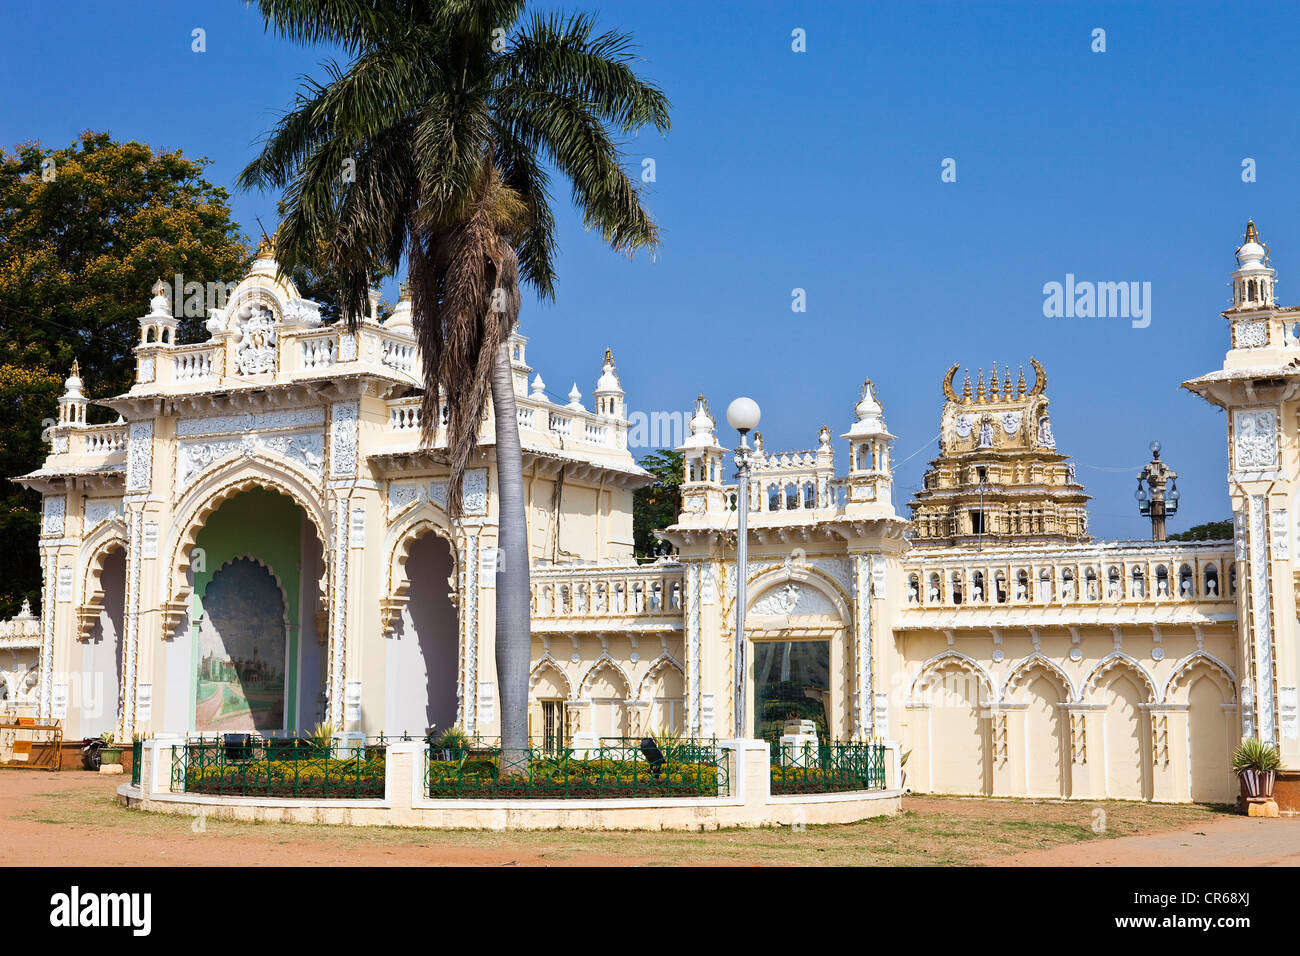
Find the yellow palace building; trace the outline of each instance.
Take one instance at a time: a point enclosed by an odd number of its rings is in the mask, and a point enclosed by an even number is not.
[[[679,518],[659,534],[676,552],[646,564],[632,559],[632,492],[650,480],[630,451],[628,409],[612,355],[607,351],[588,405],[575,386],[566,405],[550,400],[517,332],[510,342],[524,460],[533,597],[530,723],[534,736],[581,747],[661,729],[712,737],[776,737],[790,718],[811,721],[819,737],[882,738],[909,755],[906,784],[919,792],[1225,802],[1236,794],[1229,753],[1244,735],[1277,742],[1285,767],[1300,770],[1294,502],[1300,401],[1300,311],[1273,302],[1273,272],[1252,225],[1238,252],[1224,366],[1182,386],[1226,411],[1235,540],[1214,542],[1094,541],[1087,532],[1087,495],[1052,433],[1045,370],[994,369],[957,384],[954,366],[944,378],[939,450],[905,516],[895,502],[886,414],[870,381],[808,451],[756,451],[746,501],[726,479],[730,458],[703,397],[690,414]],[[119,414],[116,424],[87,425],[85,382],[69,376],[45,464],[18,480],[44,495],[41,541],[45,596],[39,613],[0,624],[0,683],[9,706],[64,720],[65,736],[300,731],[326,719],[351,735],[422,735],[430,727],[494,736],[499,720],[493,649],[497,483],[490,411],[463,492],[465,518],[453,526],[446,516],[446,472],[437,447],[421,446],[419,361],[405,297],[389,319],[325,325],[264,249],[223,308],[210,310],[207,342],[179,344],[167,296],[157,295],[140,321],[136,383],[127,394],[96,400]],[[733,661],[738,573],[746,581],[745,653],[740,675]],[[748,564],[736,568],[737,509],[747,509]]]

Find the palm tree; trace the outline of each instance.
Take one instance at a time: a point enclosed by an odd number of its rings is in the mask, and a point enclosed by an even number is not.
[[[527,746],[527,685],[531,652],[527,533],[522,490],[522,463],[507,340],[519,317],[521,278],[543,298],[554,299],[556,236],[549,189],[552,169],[569,181],[575,206],[612,249],[627,254],[659,246],[658,228],[643,205],[639,186],[622,168],[623,151],[615,138],[651,126],[664,133],[669,127],[667,98],[636,74],[630,36],[617,30],[597,33],[593,17],[526,13],[523,0],[258,0],[267,27],[296,42],[337,44],[350,58],[345,66],[327,62],[327,81],[309,80],[239,179],[243,188],[279,188],[284,215],[276,239],[278,258],[286,272],[306,263],[337,278],[342,313],[352,322],[364,313],[371,276],[406,260],[415,331],[423,360],[422,416],[425,443],[431,444],[443,398],[447,420],[448,507],[452,520],[460,518],[462,474],[475,448],[489,392],[494,407],[499,505],[496,643],[503,765],[514,763]]]

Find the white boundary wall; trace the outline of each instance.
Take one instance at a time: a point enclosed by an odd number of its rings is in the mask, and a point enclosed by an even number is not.
[[[707,830],[723,828],[847,823],[897,812],[900,808],[898,743],[887,741],[886,790],[780,796],[770,794],[770,745],[760,740],[720,740],[728,765],[731,794],[721,797],[572,800],[492,800],[428,799],[424,794],[425,745],[421,742],[391,744],[387,750],[385,798],[381,799],[302,799],[214,796],[170,792],[172,751],[185,743],[180,737],[150,739],[143,746],[140,787],[125,784],[117,790],[123,806],[148,811],[237,821],[492,830],[581,829],[602,830]]]

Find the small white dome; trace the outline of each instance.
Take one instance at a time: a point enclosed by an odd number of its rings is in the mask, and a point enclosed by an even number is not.
[[[549,401],[545,394],[545,384],[540,373],[536,374],[531,386],[531,390],[530,397],[539,401]]]
[[[84,382],[79,374],[79,362],[74,360],[69,376],[66,378],[64,383],[65,393],[62,397],[65,400],[78,400],[84,398],[83,391]]]
[[[568,407],[576,410],[583,408],[581,401],[581,394],[575,381],[568,395],[569,400]]]
[[[708,411],[706,399],[701,394],[697,399],[695,411],[689,423],[691,433],[677,450],[684,453],[689,457],[696,457],[705,450],[718,451],[726,451],[718,443],[715,434],[716,421]]]

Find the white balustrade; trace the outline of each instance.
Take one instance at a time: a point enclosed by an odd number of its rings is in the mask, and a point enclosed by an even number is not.
[[[172,376],[174,382],[183,383],[210,381],[216,379],[215,370],[216,349],[209,348],[201,351],[180,352],[172,356],[173,367]]]
[[[302,368],[309,370],[316,370],[330,367],[336,364],[337,356],[337,343],[333,334],[326,336],[307,337],[300,339],[301,359]]]
[[[127,432],[125,428],[111,426],[106,428],[100,427],[94,427],[83,434],[83,451],[88,454],[107,454],[120,451],[126,446]]]
[[[584,618],[637,617],[680,617],[682,610],[682,573],[679,566],[652,565],[604,569],[534,569],[531,576],[532,614],[535,620]]]

